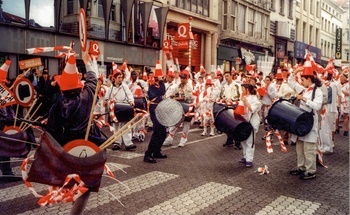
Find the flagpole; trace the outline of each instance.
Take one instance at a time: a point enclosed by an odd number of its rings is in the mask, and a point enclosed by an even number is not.
[[[190,37],[189,42],[189,66],[191,66],[191,49],[192,41]],[[192,17],[189,17],[189,28],[190,36],[192,31],[191,23]]]

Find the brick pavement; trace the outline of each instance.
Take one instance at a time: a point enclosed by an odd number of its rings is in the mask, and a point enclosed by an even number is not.
[[[182,148],[176,146],[180,138],[180,134],[176,134],[173,146],[164,147],[163,152],[170,156],[166,159],[159,159],[157,164],[149,164],[142,162],[143,154],[147,147],[150,133],[147,134],[146,141],[142,143],[134,142],[139,147],[133,152],[108,150],[108,165],[115,174],[120,182],[103,177],[100,191],[91,195],[84,214],[260,214],[349,214],[349,139],[338,134],[333,155],[325,155],[324,160],[328,168],[318,168],[317,179],[306,181],[300,179],[296,176],[289,175],[288,171],[296,165],[296,159],[295,146],[287,145],[288,153],[281,152],[279,145],[273,145],[274,152],[268,155],[264,142],[261,138],[263,133],[259,132],[257,136],[254,167],[249,169],[237,161],[242,157],[242,151],[229,147],[222,146],[226,138],[224,134],[207,137],[200,137],[201,131],[194,125],[188,138],[188,145]],[[29,191],[22,182],[0,183],[0,195],[1,207],[0,214],[67,214],[72,204],[62,204],[40,208],[36,203],[37,199]],[[256,170],[264,165],[268,166],[270,173],[266,175],[259,175]],[[34,187],[43,193],[46,188],[42,185],[34,183]],[[15,172],[19,175],[19,163],[13,163]]]

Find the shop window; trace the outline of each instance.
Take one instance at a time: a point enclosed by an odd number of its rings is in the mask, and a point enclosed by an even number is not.
[[[248,21],[247,19],[248,23],[248,36],[251,36],[252,38],[254,31],[254,25],[255,25],[254,21],[255,11],[252,9],[248,8]]]
[[[73,0],[67,0],[67,15],[69,15],[73,14],[74,10],[74,4]]]
[[[120,0],[114,0],[112,5],[110,15],[109,34],[109,40],[116,41],[122,41],[121,24],[121,5]]]
[[[256,23],[254,33],[254,38],[256,38],[261,39],[262,37],[262,14],[258,12],[256,12]]]
[[[243,33],[245,33],[245,16],[246,6],[239,4],[238,9],[238,15],[237,20],[238,28],[238,32]]]
[[[0,7],[2,7],[2,11],[0,11],[0,22],[5,23],[10,23],[15,25],[20,24],[20,25],[24,25],[26,24],[25,15],[25,8],[24,1],[22,0],[14,0],[10,1],[0,1]]]
[[[61,4],[60,13],[61,17],[59,18],[61,22],[60,23],[59,30],[60,32],[71,33],[75,35],[79,35],[78,28],[78,17],[80,6],[79,2],[80,1],[76,2],[73,0],[68,0],[65,4]],[[90,16],[89,11],[85,11],[87,17]],[[87,22],[88,27],[89,29],[89,22]]]
[[[282,15],[284,15],[284,0],[280,0],[279,3],[280,3],[279,7],[280,5],[279,9],[279,13]]]
[[[102,4],[102,0],[98,0],[98,17],[100,18],[104,18],[103,9]]]
[[[235,1],[231,1],[231,13],[230,28],[231,31],[235,31],[236,30],[235,25],[236,27],[236,18],[237,2]]]

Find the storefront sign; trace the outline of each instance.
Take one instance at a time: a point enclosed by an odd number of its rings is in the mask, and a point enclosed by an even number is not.
[[[172,48],[171,41],[169,40],[164,40],[162,50],[165,52],[169,52],[173,50],[173,46]]]
[[[305,49],[307,48],[308,44],[299,41],[295,41],[294,46],[294,57],[300,59],[304,59],[305,55]],[[313,46],[310,46],[309,49],[309,51],[312,55],[314,59],[317,63],[321,63],[321,49],[318,48]]]
[[[42,63],[41,58],[34,58],[30,59],[19,61],[18,62],[20,70],[22,70],[35,67],[42,66]]]
[[[341,28],[337,28],[336,31],[336,36],[335,40],[336,40],[335,53],[335,57],[336,61],[338,59],[342,59],[342,30]]]
[[[178,41],[188,40],[192,40],[194,39],[193,36],[192,32],[190,31],[190,27],[189,23],[180,23],[179,25],[178,23],[178,28],[176,33],[175,36],[175,40]]]
[[[167,31],[166,40],[169,40],[171,45],[173,48],[172,54],[174,60],[178,59],[180,65],[184,65],[187,66],[189,62],[189,54],[188,56],[189,44],[191,47],[191,67],[195,67],[195,71],[199,71],[199,67],[202,62],[200,62],[201,48],[201,34],[199,33],[193,32],[193,40],[187,41],[183,40],[179,41],[175,40],[178,29],[177,28],[172,26],[168,26]]]

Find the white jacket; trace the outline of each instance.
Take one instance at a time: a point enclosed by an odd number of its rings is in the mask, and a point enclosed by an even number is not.
[[[247,95],[246,98],[248,103],[250,104],[252,111],[250,111],[245,105],[245,115],[242,115],[246,120],[250,122],[254,129],[254,132],[257,133],[259,128],[260,122],[259,110],[261,110],[262,104],[258,98],[257,95]]]
[[[123,83],[117,87],[113,85],[109,88],[107,93],[106,94],[107,100],[109,97],[112,101],[113,100],[118,103],[127,103],[134,102],[134,98],[132,93],[128,86],[125,84]]]
[[[297,92],[300,92],[304,90],[303,97],[307,98],[306,99],[306,102],[302,101],[300,101],[300,105],[299,107],[304,110],[310,112],[312,111],[314,113],[313,115],[314,121],[313,126],[311,130],[307,135],[300,137],[299,136],[299,140],[307,142],[311,142],[316,143],[319,135],[318,132],[319,131],[318,114],[315,112],[321,109],[322,105],[323,96],[322,92],[319,87],[316,90],[314,99],[312,100],[313,89],[315,86],[315,84],[313,84],[307,89],[298,83],[295,79],[295,74],[294,76],[293,74],[289,76],[288,81],[289,86]]]

